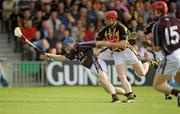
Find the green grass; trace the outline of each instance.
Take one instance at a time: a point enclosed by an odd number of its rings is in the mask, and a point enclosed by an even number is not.
[[[136,102],[134,103],[125,104],[121,102],[117,104],[110,103],[111,99],[110,95],[104,92],[104,90],[100,87],[78,86],[63,86],[59,87],[45,87],[23,88],[0,88],[0,114],[180,114],[180,107],[177,106],[176,98],[174,96],[172,101],[165,101],[163,94],[157,92],[150,87],[134,87],[133,89],[137,96]],[[122,99],[125,99],[124,95],[119,97]]]

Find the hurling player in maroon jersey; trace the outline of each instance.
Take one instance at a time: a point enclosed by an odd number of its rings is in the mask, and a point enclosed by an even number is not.
[[[168,10],[167,5],[165,2],[162,1],[152,2],[152,15],[154,20],[157,20],[154,24],[152,28],[152,32],[154,43],[155,49],[163,50],[162,51],[164,55],[164,58],[161,63],[157,71],[154,79],[153,86],[157,91],[162,92],[166,94],[171,94],[177,96],[178,106],[180,106],[180,90],[173,88],[168,85],[168,81],[174,78],[176,82],[176,84],[180,85],[180,21],[173,17],[167,15]]]
[[[91,70],[91,71],[96,73],[99,81],[101,85],[106,91],[112,95],[112,103],[117,103],[120,101],[117,95],[118,94],[124,94],[125,96],[125,90],[119,87],[114,87],[109,81],[107,77],[107,67],[104,61],[98,58],[94,55],[93,50],[94,45],[88,44],[81,42],[83,43],[78,43],[72,40],[72,38],[66,38],[63,42],[63,48],[66,52],[65,55],[57,55],[49,53],[45,53],[45,56],[44,56],[47,60],[47,57],[50,58],[54,59],[52,60],[63,61],[76,61],[78,62],[85,67]],[[95,71],[93,70],[96,69]]]

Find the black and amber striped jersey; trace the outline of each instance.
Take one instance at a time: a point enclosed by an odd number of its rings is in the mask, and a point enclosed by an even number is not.
[[[127,40],[127,35],[129,34],[128,30],[123,24],[118,21],[115,21],[115,22],[107,26],[100,30],[100,33],[99,31],[98,36],[96,40],[99,41],[103,41],[101,40],[112,42],[117,42],[121,40]],[[113,51],[120,51],[124,49],[118,48],[109,48]]]

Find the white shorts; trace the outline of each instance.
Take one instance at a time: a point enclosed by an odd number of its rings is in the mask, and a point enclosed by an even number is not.
[[[99,54],[98,58],[102,59],[103,60],[113,60],[112,54],[114,53],[109,49],[106,49],[106,50]]]
[[[122,64],[130,64],[131,65],[137,63],[139,60],[138,59],[132,50],[128,48],[127,47],[124,51],[118,52],[113,52],[113,56],[115,64],[115,65]]]
[[[157,70],[158,73],[171,76],[175,76],[177,71],[180,70],[180,55],[179,57],[180,53],[180,49],[178,49],[171,54],[167,56],[165,57],[167,58],[164,58],[159,67]]]
[[[90,69],[92,73],[97,74],[97,70],[99,70],[99,69],[105,72],[107,72],[107,66],[105,62],[101,59],[98,58],[97,62],[93,63],[93,64]]]

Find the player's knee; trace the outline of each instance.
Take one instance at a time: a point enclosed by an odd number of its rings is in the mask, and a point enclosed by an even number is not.
[[[118,78],[122,81],[120,82],[123,82],[127,80],[126,75],[122,74],[118,76],[120,77]]]
[[[143,70],[141,71],[135,71],[135,74],[139,76],[145,76],[146,74]]]
[[[101,72],[97,74],[98,76],[99,81],[106,80],[107,79],[107,75],[103,72]]]
[[[153,88],[158,91],[162,90],[160,89],[165,85],[163,83],[153,82]]]

